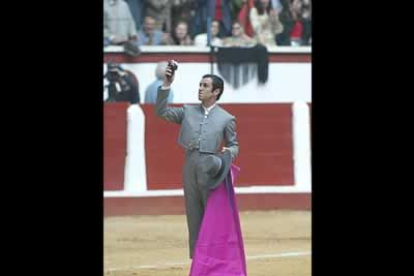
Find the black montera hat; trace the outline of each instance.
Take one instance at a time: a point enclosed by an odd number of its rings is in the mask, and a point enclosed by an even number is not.
[[[232,160],[231,154],[229,150],[225,150],[224,152],[216,154],[209,155],[204,159],[200,165],[200,174],[201,172],[200,178],[201,182],[205,187],[209,189],[213,189],[217,188],[227,175],[229,171],[231,166]]]

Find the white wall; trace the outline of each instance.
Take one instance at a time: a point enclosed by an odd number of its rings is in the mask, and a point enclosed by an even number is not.
[[[244,103],[291,102],[300,101],[307,102],[311,102],[311,63],[269,63],[269,74],[268,81],[265,85],[257,86],[257,79],[236,90],[227,83],[225,83],[224,92],[220,100],[221,103]],[[210,63],[180,63],[176,73],[175,80],[172,87],[175,92],[174,97],[174,103],[198,103],[198,86],[202,75],[210,73]],[[156,63],[141,63],[137,64],[120,64],[126,69],[133,71],[139,79],[140,87],[140,97],[142,102],[145,97],[145,89],[151,82],[155,80],[155,73]],[[216,63],[213,70],[215,74],[219,75]],[[104,73],[106,70],[106,64],[104,64]]]

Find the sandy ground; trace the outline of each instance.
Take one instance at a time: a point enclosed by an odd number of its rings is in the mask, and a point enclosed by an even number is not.
[[[104,219],[104,276],[121,276],[134,275],[143,276],[178,276],[189,275],[190,263],[188,255],[187,230],[185,216],[181,215],[169,215],[167,216],[144,216],[110,217]],[[240,212],[240,218],[247,261],[247,275],[252,276],[311,276],[311,211],[262,211],[260,212]]]

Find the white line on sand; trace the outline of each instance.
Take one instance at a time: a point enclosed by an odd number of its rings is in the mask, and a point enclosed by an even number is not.
[[[113,268],[106,269],[105,272],[120,271],[128,270],[133,269],[153,269],[170,267],[186,265],[190,265],[189,261],[185,262],[180,262],[170,263],[151,265],[129,266],[128,266]],[[307,256],[311,255],[311,252],[307,251],[308,252],[290,252],[275,254],[262,255],[250,256],[246,256],[247,260],[255,260],[260,259],[275,258],[294,257]]]

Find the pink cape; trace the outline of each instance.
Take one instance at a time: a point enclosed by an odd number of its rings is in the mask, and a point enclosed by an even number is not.
[[[191,266],[190,276],[247,276],[245,256],[237,204],[235,197],[234,184],[240,169],[239,167],[232,165],[229,174],[219,187],[212,191],[209,197],[204,215],[197,242]]]

